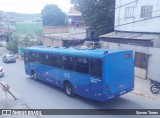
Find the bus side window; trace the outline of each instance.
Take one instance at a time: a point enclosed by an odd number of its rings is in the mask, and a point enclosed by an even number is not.
[[[29,53],[25,52],[24,55],[24,62],[27,63],[29,62]]]
[[[54,66],[58,68],[61,68],[61,56],[59,55],[55,55],[55,64],[54,62],[55,65]]]
[[[54,68],[55,64],[55,55],[51,54],[50,56],[51,66],[53,66]]]
[[[45,65],[49,65],[50,67],[50,55],[45,53],[41,53],[41,63]]]
[[[73,57],[69,56],[62,56],[62,68],[68,70],[73,70]]]
[[[99,59],[91,59],[90,62],[90,74],[94,76],[101,77],[102,77],[102,61]]]
[[[34,56],[35,58],[34,52],[29,52],[29,60],[30,62],[34,62],[35,61]]]
[[[68,70],[73,70],[73,57],[69,56],[67,59],[68,63],[67,67],[68,65]]]
[[[35,56],[35,62],[39,62],[40,60],[40,53],[37,53],[36,51]]]
[[[88,58],[80,57],[76,57],[75,60],[75,71],[78,72],[86,74],[89,74],[89,59]]]

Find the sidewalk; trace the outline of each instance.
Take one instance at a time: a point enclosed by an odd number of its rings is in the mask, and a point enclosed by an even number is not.
[[[16,94],[12,89],[11,87],[10,89],[10,91],[13,95],[14,93],[14,95],[17,99],[16,101],[9,93],[5,93],[1,88],[1,85],[0,87],[0,109],[30,109],[25,103],[17,98],[17,96],[15,96]],[[15,115],[11,116],[12,115],[3,115],[1,116],[0,117],[3,118],[38,118],[38,116],[24,116],[18,115],[20,116]],[[4,85],[5,84],[4,82],[0,80],[0,83],[1,81]],[[6,100],[6,96],[7,94],[7,98]]]
[[[134,84],[135,82],[135,87],[133,92],[131,93],[138,95],[146,97],[155,101],[159,103],[160,103],[159,101],[160,99],[160,94],[153,94],[150,90],[150,84],[149,86],[150,82],[149,80],[145,80],[135,77],[135,81]]]

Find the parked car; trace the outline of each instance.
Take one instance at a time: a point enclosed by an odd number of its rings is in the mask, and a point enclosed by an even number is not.
[[[14,62],[15,64],[16,60],[16,58],[13,54],[9,55],[9,54],[2,57],[3,62],[7,63],[10,62]]]
[[[0,67],[0,77],[4,76],[4,68],[2,67]]]

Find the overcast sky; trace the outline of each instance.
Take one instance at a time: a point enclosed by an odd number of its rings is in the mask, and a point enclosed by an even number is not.
[[[60,9],[61,7],[62,11],[67,12],[68,12],[71,5],[70,0],[0,0],[0,10],[12,12],[25,13],[40,13],[43,8],[46,4],[55,4],[59,6]]]

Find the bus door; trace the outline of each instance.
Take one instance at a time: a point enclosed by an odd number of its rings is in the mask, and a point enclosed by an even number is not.
[[[45,79],[47,81],[50,83],[54,84],[55,85],[59,86],[61,82],[61,56],[59,55],[51,54],[47,55],[49,56],[49,60],[47,60],[48,66],[46,70],[45,70],[47,74],[44,76],[46,76]]]
[[[30,71],[31,73],[30,66],[30,59],[29,52],[25,51],[24,54],[24,58],[25,70],[26,74],[30,75],[31,74]]]
[[[75,91],[76,93],[81,95],[82,96],[89,97],[90,95],[90,90],[91,92],[90,86],[90,82],[89,67],[89,59],[85,57],[75,57],[74,62],[75,62],[74,65],[74,72],[75,70],[74,75],[74,79]]]
[[[36,63],[38,63],[37,56],[38,53],[32,52],[25,52],[25,55],[28,55],[28,61],[29,62],[25,63],[25,65],[28,69],[27,70],[30,74],[29,75],[33,74],[30,72],[34,71],[37,75],[37,68],[39,68],[39,65]],[[27,59],[26,56],[25,59]]]
[[[62,61],[61,63],[62,65],[62,79],[63,81],[66,80],[70,81],[72,85],[73,83],[73,57],[71,56],[63,56],[61,57]]]
[[[37,53],[39,52],[35,53],[35,62],[36,68],[35,69],[37,73],[37,78],[42,80],[46,80],[47,77],[48,79],[48,74],[51,69],[50,64],[49,58],[49,54],[43,53]]]

